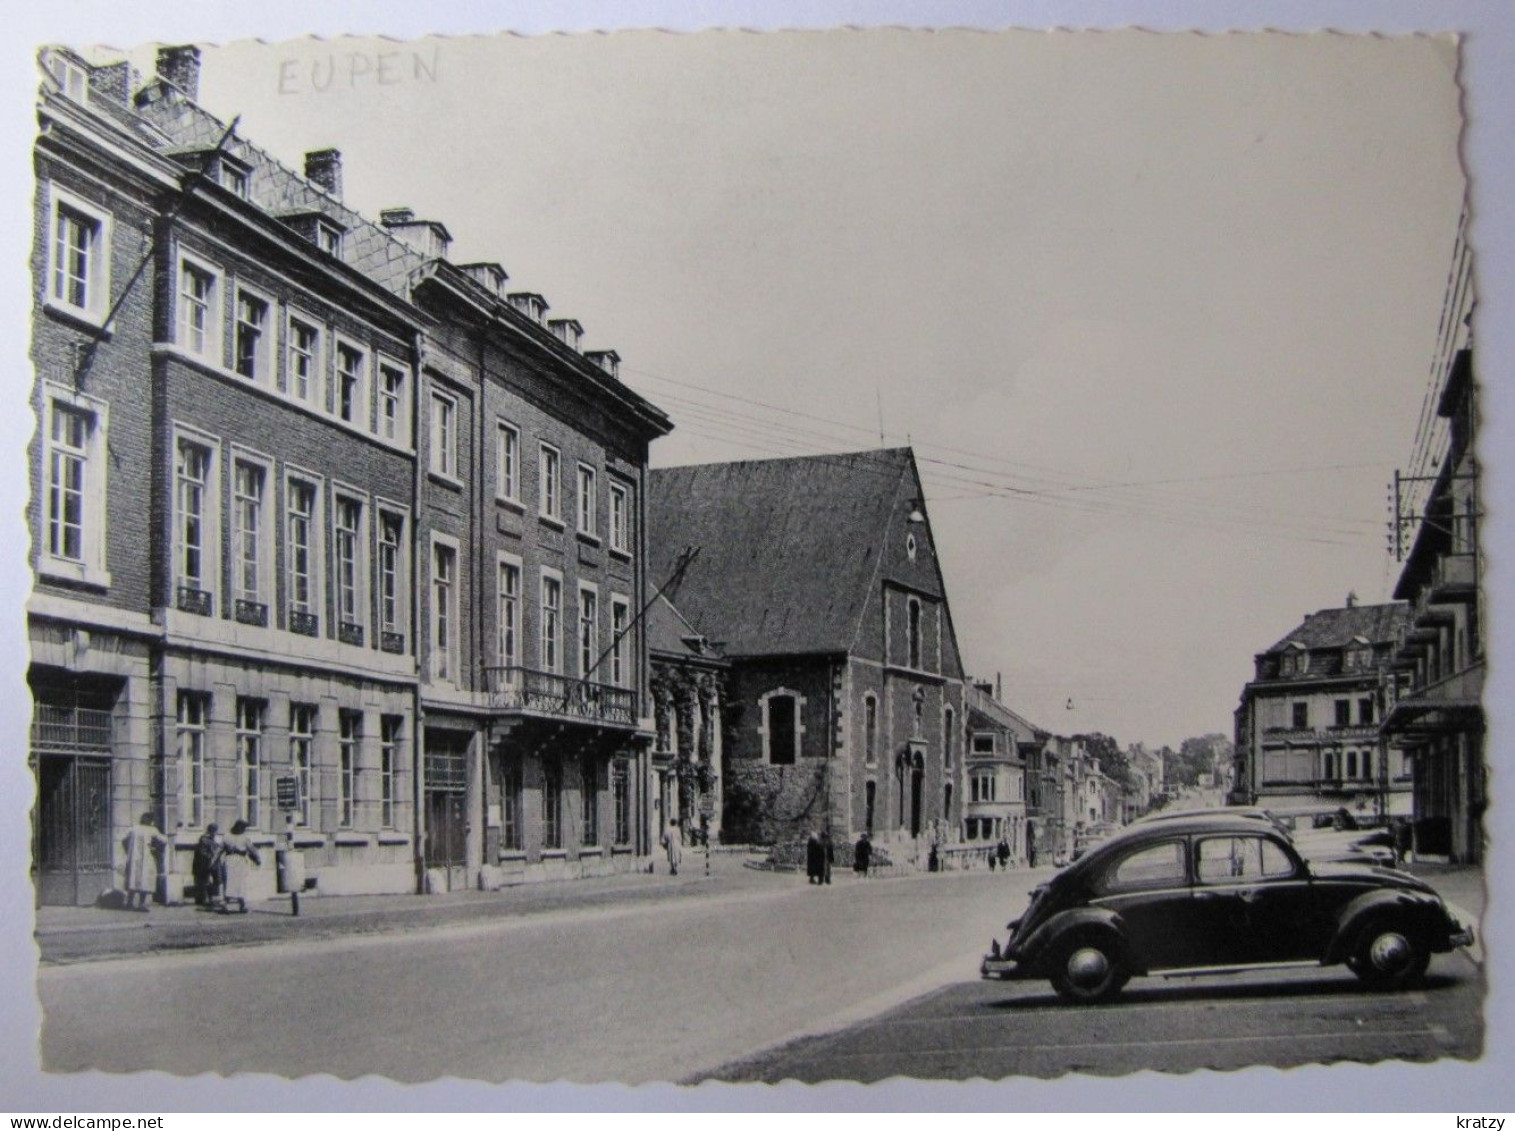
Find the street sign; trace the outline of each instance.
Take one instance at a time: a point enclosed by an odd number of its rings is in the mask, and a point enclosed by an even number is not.
[[[299,778],[293,774],[276,777],[276,800],[279,810],[292,811],[299,808],[300,798]]]

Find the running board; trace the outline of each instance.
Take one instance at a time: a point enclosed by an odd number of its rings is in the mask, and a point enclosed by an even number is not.
[[[1321,968],[1323,964],[1315,960],[1292,961],[1225,966],[1207,966],[1171,969],[1154,972],[1154,976],[1165,978],[1188,977],[1297,969]]]

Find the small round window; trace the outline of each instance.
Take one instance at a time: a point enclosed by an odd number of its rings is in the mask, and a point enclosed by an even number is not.
[[[917,552],[917,543],[914,533],[907,534],[906,545],[906,550],[908,558],[912,562],[916,560]]]

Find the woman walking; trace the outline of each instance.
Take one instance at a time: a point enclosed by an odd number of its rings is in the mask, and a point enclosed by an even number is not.
[[[239,819],[234,823],[224,844],[225,860],[225,887],[223,908],[234,900],[238,903],[240,913],[246,913],[248,884],[252,866],[261,866],[261,858],[247,833],[248,826],[246,821]]]

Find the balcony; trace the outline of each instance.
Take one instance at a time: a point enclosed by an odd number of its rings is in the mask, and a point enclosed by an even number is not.
[[[239,598],[234,601],[234,617],[238,623],[261,627],[266,627],[268,622],[268,606],[263,603]]]
[[[380,635],[380,650],[387,653],[399,655],[405,653],[405,636],[401,633],[389,631],[383,631]]]
[[[181,585],[177,587],[176,606],[179,611],[204,616],[213,615],[213,593],[193,586]]]
[[[319,633],[319,619],[316,614],[291,608],[289,614],[288,627],[291,632],[315,638]]]
[[[636,694],[633,690],[515,666],[485,668],[491,706],[498,710],[525,713],[552,718],[577,720],[631,727],[637,725]]]
[[[362,647],[365,637],[363,625],[351,622],[341,621],[338,626],[338,638],[341,643]]]

